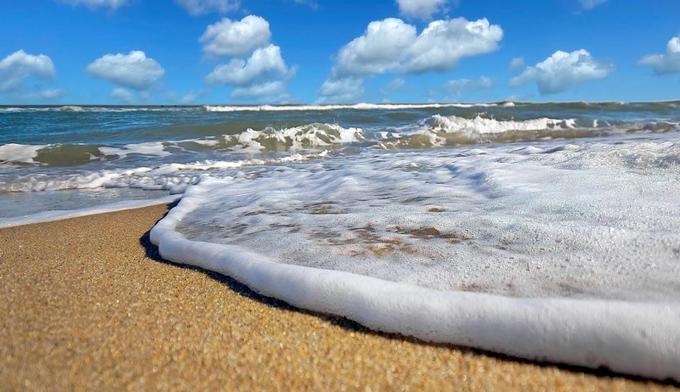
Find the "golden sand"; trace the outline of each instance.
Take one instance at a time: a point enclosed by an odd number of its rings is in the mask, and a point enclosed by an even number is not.
[[[144,235],[166,211],[166,206],[159,206],[0,230],[0,390],[129,389],[260,389],[283,390],[295,389],[402,390],[611,390],[674,389],[668,385],[569,368],[535,364],[465,349],[420,343],[402,338],[368,331],[344,319],[310,314],[259,296],[230,279],[199,270],[182,267],[161,261]]]

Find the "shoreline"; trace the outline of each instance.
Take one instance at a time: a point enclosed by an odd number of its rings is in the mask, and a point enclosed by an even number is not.
[[[118,202],[72,210],[59,210],[47,211],[23,216],[4,218],[0,222],[0,229],[34,224],[38,224],[94,215],[110,213],[163,205],[168,205],[176,202],[181,199],[181,195],[170,195],[159,198],[151,199],[125,200]]]
[[[233,278],[261,294],[279,299],[296,307],[321,313],[346,317],[374,330],[411,336],[423,341],[467,346],[520,358],[592,368],[604,367],[618,373],[664,380],[680,380],[678,369],[680,352],[672,342],[679,342],[677,314],[670,302],[648,303],[597,298],[541,297],[515,297],[483,292],[440,290],[355,272],[278,262],[252,248],[187,238],[176,228],[206,200],[200,195],[217,193],[219,185],[209,183],[193,190],[154,227],[150,234],[151,242],[158,245],[162,257],[177,263],[204,268]]]
[[[673,389],[673,386],[610,374],[529,362],[445,345],[432,345],[401,337],[374,332],[337,317],[313,314],[258,295],[227,277],[162,261],[148,241],[148,232],[167,210],[166,204],[0,229],[0,292],[3,296],[0,325],[0,384],[13,388],[129,387],[162,386],[174,388],[190,387],[275,388],[380,388],[553,389]]]

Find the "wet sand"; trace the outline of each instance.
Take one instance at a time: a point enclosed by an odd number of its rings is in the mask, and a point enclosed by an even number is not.
[[[4,229],[0,230],[0,390],[129,389],[284,389],[439,390],[672,390],[673,386],[601,372],[532,363],[468,349],[420,343],[406,338],[372,332],[344,319],[312,314],[255,294],[233,280],[201,270],[186,268],[160,260],[146,233],[167,210],[166,205]]]

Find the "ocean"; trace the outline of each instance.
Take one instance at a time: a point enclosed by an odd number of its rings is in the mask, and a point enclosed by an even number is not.
[[[164,258],[228,274],[259,292],[307,309],[346,316],[372,328],[520,356],[591,367],[605,366],[625,373],[680,380],[680,101],[635,103],[368,104],[316,106],[0,106],[0,226],[136,206],[182,198],[151,233]]]

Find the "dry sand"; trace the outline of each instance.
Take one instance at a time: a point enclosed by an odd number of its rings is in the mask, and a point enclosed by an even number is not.
[[[431,345],[368,331],[344,319],[310,314],[259,296],[230,279],[199,270],[177,266],[160,260],[145,234],[166,211],[166,206],[159,206],[0,230],[0,390],[129,389],[285,389],[414,390],[608,390],[669,389],[673,386],[569,368],[536,364],[454,347]]]

